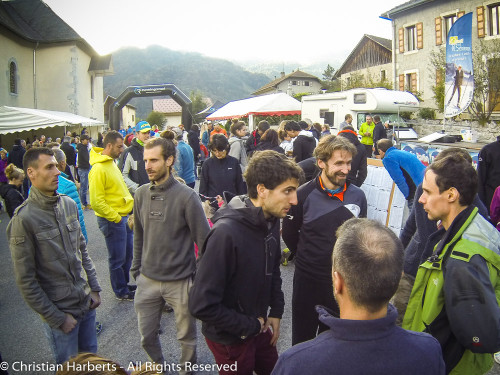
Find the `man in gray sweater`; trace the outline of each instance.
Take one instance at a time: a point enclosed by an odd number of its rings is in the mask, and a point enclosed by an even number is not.
[[[149,356],[164,372],[177,371],[181,374],[190,373],[190,364],[196,363],[196,327],[195,320],[188,311],[188,293],[192,285],[196,267],[194,240],[200,249],[210,229],[200,201],[196,192],[174,179],[171,172],[176,153],[175,146],[172,141],[161,138],[155,138],[145,143],[144,156],[146,171],[151,182],[138,188],[135,194],[134,209],[134,254],[131,269],[132,276],[136,279],[137,287],[134,304],[138,319],[138,324],[142,346]],[[159,335],[161,312],[166,302],[174,308],[177,328],[177,337],[181,345],[181,357],[178,365],[165,365]]]

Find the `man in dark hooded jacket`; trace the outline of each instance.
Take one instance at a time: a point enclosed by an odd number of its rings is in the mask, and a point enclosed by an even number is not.
[[[245,173],[248,189],[248,196],[235,196],[212,217],[214,225],[205,242],[199,267],[189,298],[189,307],[191,314],[202,321],[202,331],[218,365],[225,369],[219,373],[234,373],[249,374],[255,370],[259,373],[270,374],[278,358],[276,345],[279,335],[280,322],[284,309],[284,297],[281,287],[279,222],[297,202],[296,190],[302,177],[302,170],[284,155],[267,149],[252,156]]]
[[[14,145],[11,151],[9,152],[8,157],[8,164],[12,163],[17,167],[21,169],[23,169],[23,157],[26,150],[22,145],[22,140],[20,139],[15,139],[14,141]]]
[[[287,133],[293,140],[293,156],[296,162],[298,163],[302,161],[311,157],[315,148],[317,144],[317,140],[316,139],[311,132],[307,130],[307,123],[301,120],[301,124],[294,121],[290,121],[286,124],[284,129]]]
[[[346,179],[353,184],[359,187],[362,185],[367,176],[367,159],[366,150],[357,137],[357,135],[352,126],[345,126],[337,135],[347,139],[356,147],[357,151],[356,155],[353,158],[350,171]]]

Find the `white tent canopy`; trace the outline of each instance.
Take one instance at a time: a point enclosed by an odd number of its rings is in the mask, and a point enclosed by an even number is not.
[[[105,124],[100,121],[69,113],[36,109],[0,106],[0,134],[7,134],[17,132],[26,131],[58,126],[67,126],[80,125],[88,127],[91,126],[100,126]]]
[[[209,120],[224,120],[245,117],[255,115],[273,116],[284,115],[296,115],[301,113],[301,102],[284,93],[278,93],[276,94],[266,95],[230,102],[206,118]]]

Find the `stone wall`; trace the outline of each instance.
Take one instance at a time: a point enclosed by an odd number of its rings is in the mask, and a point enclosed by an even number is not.
[[[466,129],[471,130],[477,134],[477,143],[490,143],[495,141],[496,137],[500,135],[500,125],[494,122],[490,122],[489,124],[482,126],[476,121],[468,121],[454,122],[450,120],[445,120],[444,130],[447,135],[459,135],[462,129]],[[408,121],[413,127],[413,128],[417,133],[420,138],[430,134],[443,130],[443,120],[425,120],[420,119]]]

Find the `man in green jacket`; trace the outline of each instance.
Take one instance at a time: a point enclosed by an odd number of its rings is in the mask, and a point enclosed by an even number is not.
[[[472,203],[477,190],[477,174],[471,164],[466,162],[460,155],[451,154],[433,163],[427,168],[422,185],[423,192],[419,200],[430,220],[440,220],[441,229],[432,235],[427,243],[437,243],[435,236],[440,238],[430,258],[420,265],[404,319],[402,328],[430,333],[439,341],[441,345],[447,373],[458,374],[483,374],[489,371],[493,363],[492,354],[500,350],[500,233],[485,219],[477,213],[477,209]]]
[[[57,363],[62,363],[81,352],[97,352],[97,341],[95,323],[95,310],[100,304],[100,288],[93,263],[88,254],[85,241],[79,223],[77,205],[69,196],[57,194],[59,172],[53,151],[44,147],[30,149],[24,154],[23,163],[26,173],[32,184],[28,198],[15,212],[7,228],[7,236],[9,241],[17,284],[27,304],[41,316]]]

